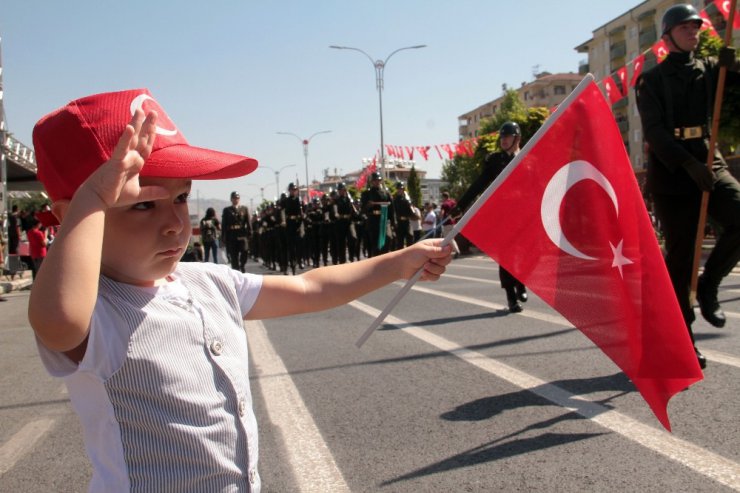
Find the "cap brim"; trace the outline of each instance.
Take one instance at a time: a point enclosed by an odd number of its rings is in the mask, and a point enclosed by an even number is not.
[[[254,171],[258,164],[257,160],[249,157],[180,144],[158,149],[152,152],[141,171],[141,176],[164,178],[179,178],[207,180],[223,179],[241,177]]]

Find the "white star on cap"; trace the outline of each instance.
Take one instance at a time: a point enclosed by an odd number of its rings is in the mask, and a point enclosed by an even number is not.
[[[612,267],[616,267],[619,269],[620,277],[624,278],[623,277],[623,272],[622,267],[625,265],[633,264],[633,261],[625,257],[622,252],[623,246],[623,238],[616,247],[610,243],[610,246],[612,250],[614,257],[612,264]]]

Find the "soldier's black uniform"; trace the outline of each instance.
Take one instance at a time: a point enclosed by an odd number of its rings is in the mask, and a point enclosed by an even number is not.
[[[487,155],[483,165],[483,169],[481,173],[457,202],[457,208],[462,211],[466,210],[480,194],[484,192],[487,188],[513,159],[516,155],[501,151]],[[502,266],[499,266],[499,275],[501,286],[506,292],[508,305],[511,311],[521,311],[521,305],[518,304],[518,300],[522,301],[526,301],[527,297],[525,286]]]
[[[238,200],[230,206],[223,209],[221,225],[224,242],[231,267],[244,273],[248,255],[248,245],[251,228],[250,218],[248,209],[243,206],[238,206]],[[240,197],[234,192],[232,195],[232,200]]]
[[[410,201],[405,194],[405,188],[398,186],[397,191],[393,198],[393,207],[395,215],[395,242],[394,249],[400,249],[413,244],[413,236],[410,223],[411,219],[414,214],[412,210]]]
[[[395,223],[392,201],[390,194],[380,186],[380,177],[379,173],[373,173],[371,177],[371,187],[362,193],[361,198],[362,211],[367,217],[365,225],[368,241],[368,256],[373,257],[379,254],[387,252],[392,240],[387,237],[383,247],[379,248],[378,242],[380,237],[381,213],[382,203],[388,203],[387,222],[391,225]]]
[[[355,228],[351,228],[353,218],[356,213],[352,200],[347,194],[343,184],[339,184],[339,188],[340,192],[334,201],[334,212],[336,219],[335,226],[336,250],[339,264],[343,264],[347,262],[347,250],[350,243],[351,231]]]
[[[324,216],[321,206],[318,199],[314,198],[310,207],[306,215],[307,231],[307,243],[311,262],[313,267],[319,267],[320,252],[321,250],[321,229]]]
[[[287,264],[295,276],[297,266],[303,269],[303,253],[302,249],[304,213],[303,207],[297,194],[297,189],[292,182],[289,186],[290,195],[281,200],[281,206],[283,210],[286,224],[285,231],[285,247],[287,258]]]
[[[700,180],[700,167],[706,167],[711,119],[719,69],[716,60],[695,58],[692,52],[671,52],[662,63],[643,73],[637,83],[637,100],[645,139],[648,145],[647,188],[653,200],[655,212],[665,237],[666,265],[687,326],[693,340],[691,325],[695,317],[689,298],[693,258],[702,191],[691,175]],[[740,187],[729,171],[718,150],[713,158],[714,186],[709,196],[708,216],[721,226],[722,232],[706,262],[699,283],[697,296],[704,316],[715,326],[724,325],[724,316],[716,300],[717,289],[723,277],[727,275],[740,259]],[[737,62],[727,74],[727,85],[738,85],[740,79]]]

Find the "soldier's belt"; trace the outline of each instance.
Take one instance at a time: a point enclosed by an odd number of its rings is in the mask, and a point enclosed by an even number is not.
[[[337,217],[341,219],[350,219],[352,217],[351,214],[339,214]]]
[[[701,138],[708,136],[707,130],[705,126],[696,126],[692,127],[682,127],[674,129],[674,137],[679,140],[685,140]]]
[[[408,221],[409,218],[406,216],[399,216],[398,219],[400,221]]]
[[[374,210],[369,212],[373,215],[381,215],[381,211],[379,210]]]
[[[286,217],[288,218],[286,219],[295,220],[301,219],[301,215],[290,215]]]

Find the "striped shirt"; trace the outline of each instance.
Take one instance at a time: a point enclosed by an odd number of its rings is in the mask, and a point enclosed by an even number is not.
[[[87,452],[93,465],[93,476],[89,491],[190,491],[194,492],[239,491],[259,492],[257,428],[249,385],[247,340],[243,327],[243,315],[252,308],[261,287],[262,277],[237,272],[225,266],[195,263],[181,263],[173,275],[174,281],[154,288],[143,288],[116,282],[101,276],[98,300],[92,317],[86,354],[78,366],[63,355],[39,346],[42,361],[52,375],[64,377],[72,403],[82,422]]]

